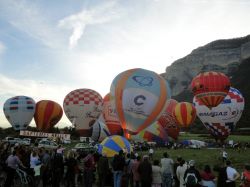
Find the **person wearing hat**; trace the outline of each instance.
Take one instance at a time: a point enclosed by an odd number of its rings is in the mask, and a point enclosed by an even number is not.
[[[195,162],[194,160],[190,160],[189,163],[189,167],[186,171],[184,175],[184,179],[186,186],[187,187],[197,187],[202,186],[199,184],[201,180],[201,178],[199,171],[195,168]]]

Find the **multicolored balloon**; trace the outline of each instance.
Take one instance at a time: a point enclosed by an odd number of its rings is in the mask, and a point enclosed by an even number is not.
[[[156,121],[156,122],[140,132],[136,135],[132,136],[131,139],[137,141],[146,141],[155,142],[159,144],[164,144],[168,141],[168,137],[167,133],[163,127]]]
[[[103,121],[101,115],[98,120],[96,120],[93,126],[92,137],[91,135],[92,140],[96,141],[94,142],[99,142],[104,140],[106,137],[110,136],[110,134],[109,130]]]
[[[103,102],[103,109],[102,114],[106,125],[109,130],[110,134],[113,135],[121,135],[123,134],[123,130],[121,126],[121,124],[118,118],[117,113],[115,109],[114,97],[113,99],[110,95],[111,94],[108,94],[104,97]]]
[[[174,116],[176,120],[181,127],[188,127],[192,124],[196,117],[196,110],[194,106],[190,103],[186,102],[181,102],[177,104],[176,105],[174,111]]]
[[[98,153],[104,155],[106,155],[108,157],[112,157],[117,154],[118,154],[120,150],[123,150],[124,152],[131,153],[133,151],[130,143],[127,139],[121,136],[117,135],[113,135],[113,136],[108,137],[104,139],[101,143],[98,148]]]
[[[123,72],[116,76],[112,83],[110,93],[112,97],[114,97],[116,112],[117,110],[118,117],[125,132],[131,134],[136,134],[149,126],[154,123],[165,109],[167,101],[171,97],[170,90],[167,89],[167,85],[166,80],[159,75],[154,72],[148,70],[142,69],[132,69]]]
[[[201,73],[194,78],[191,83],[192,91],[195,97],[201,102],[209,108],[215,107],[221,103],[228,93],[228,92],[230,88],[230,81],[228,77],[222,73],[216,72],[211,72],[213,71],[209,72]]]
[[[215,107],[210,110],[199,100],[195,97],[194,96],[193,102],[195,107],[197,111],[197,115],[204,125],[215,138],[220,139],[225,139],[228,137],[235,127],[241,116],[244,109],[244,99],[242,95],[239,90],[236,89],[231,87],[228,94],[222,102],[222,103]]]
[[[31,97],[23,96],[14,96],[16,97],[9,98],[9,99],[5,101],[3,109],[5,116],[14,129],[15,130],[26,130],[29,125],[34,115],[35,111],[35,102]]]
[[[59,122],[62,117],[63,113],[62,107],[57,103],[55,101],[47,100],[42,100],[36,103],[36,109],[34,117],[37,129],[40,131],[48,132],[46,131],[48,131]]]
[[[92,134],[92,127],[95,122],[98,118],[101,113],[102,109],[103,100],[100,94],[93,90],[89,89],[78,89],[73,91],[72,91],[68,94],[66,96],[64,100],[63,107],[65,113],[68,118],[75,127],[81,136],[90,137]]]
[[[170,137],[174,139],[175,140],[177,140],[179,135],[180,129],[176,120],[175,119],[174,115],[173,115],[175,107],[176,106],[178,102],[176,100],[172,99],[169,99],[167,103],[167,107],[165,111],[166,112],[163,112],[161,116],[157,121],[157,123],[158,123],[164,128],[167,133],[168,137]]]

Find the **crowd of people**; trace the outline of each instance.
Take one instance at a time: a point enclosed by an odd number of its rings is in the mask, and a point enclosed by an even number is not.
[[[1,166],[0,173],[6,175],[4,182],[4,187],[10,187],[15,181],[16,170],[20,169],[26,172],[32,178],[30,186],[48,186],[57,187],[64,186],[68,187],[83,186],[90,187],[94,184],[102,187],[106,186],[123,187],[173,187],[194,187],[198,186],[209,187],[231,187],[236,186],[236,180],[241,179],[241,187],[250,187],[250,166],[246,164],[244,172],[240,175],[238,171],[233,167],[231,162],[226,157],[222,166],[212,168],[207,164],[202,171],[196,170],[196,162],[193,160],[185,161],[184,157],[179,157],[174,161],[167,152],[164,152],[161,159],[154,159],[154,151],[150,150],[148,155],[140,155],[136,153],[127,153],[122,150],[112,158],[108,158],[104,152],[102,155],[94,152],[77,152],[70,150],[66,152],[61,146],[54,150],[50,150],[41,148],[18,145],[12,146],[6,142],[0,145],[0,162]]]

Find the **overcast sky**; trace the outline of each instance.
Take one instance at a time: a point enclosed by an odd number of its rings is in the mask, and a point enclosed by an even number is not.
[[[189,54],[194,49],[217,39],[224,39],[244,36],[250,34],[250,0],[244,0],[72,0],[55,0],[51,1],[37,0],[0,0],[0,108],[7,98],[18,95],[26,95],[34,98],[36,102],[42,99],[48,99],[56,101],[61,105],[66,94],[75,89],[82,88],[89,88],[97,91],[103,96],[109,92],[111,82],[117,74],[131,68],[142,68],[152,70],[158,73],[163,73],[167,67],[174,61]],[[2,109],[0,115],[0,126],[10,126],[5,118]],[[70,125],[70,121],[64,116],[58,126]]]

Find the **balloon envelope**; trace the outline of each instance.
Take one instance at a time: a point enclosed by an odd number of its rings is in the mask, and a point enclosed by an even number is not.
[[[136,135],[132,136],[131,140],[132,139],[136,141],[142,141],[157,142],[155,143],[166,145],[164,144],[168,141],[168,137],[167,133],[163,127],[157,122],[155,122],[155,123],[151,125],[145,129],[144,129]]]
[[[60,120],[62,118],[63,112],[62,107],[57,103],[53,101],[49,100],[42,100],[36,103],[36,109],[34,117],[38,131],[47,131],[57,124]]]
[[[167,133],[168,137],[170,137],[174,139],[175,140],[177,140],[179,135],[180,129],[178,125],[177,121],[176,121],[173,113],[176,105],[179,102],[175,101],[177,100],[171,99],[167,101],[167,107],[165,111],[166,112],[163,112],[161,116],[157,121],[165,130]]]
[[[26,130],[29,125],[34,115],[35,111],[35,102],[31,97],[23,96],[14,96],[16,97],[9,98],[4,104],[3,110],[6,118],[15,130]]]
[[[99,146],[98,149],[99,154],[106,155],[108,157],[112,157],[116,154],[118,154],[120,150],[123,150],[124,152],[131,153],[132,151],[131,145],[129,141],[125,138],[121,136],[117,135],[115,135],[105,138]]]
[[[194,106],[190,103],[186,102],[181,102],[177,104],[176,105],[174,111],[174,116],[176,120],[181,127],[189,127],[191,123],[192,124],[196,117],[196,110]]]
[[[112,83],[111,88],[111,96],[114,97],[115,105],[116,110],[123,129],[127,132],[131,134],[136,134],[147,127],[151,125],[159,117],[166,106],[167,99],[170,99],[170,92],[167,88],[166,80],[154,72],[142,69],[132,69],[121,73],[115,77]]]
[[[235,127],[241,116],[244,109],[244,99],[241,93],[236,89],[231,87],[228,94],[222,102],[222,103],[217,106],[218,107],[213,107],[211,110],[209,109],[195,97],[194,96],[193,102],[195,107],[197,111],[197,115],[204,125],[209,131],[213,136],[219,139],[225,139],[229,136],[231,132]]]
[[[110,134],[109,130],[103,121],[101,115],[98,120],[96,120],[93,126],[92,137],[91,135],[92,140],[96,141],[94,142],[99,142],[104,140],[106,137],[110,136]]]
[[[92,134],[92,127],[94,123],[98,118],[101,113],[102,109],[103,100],[100,94],[93,90],[89,89],[78,89],[73,91],[66,95],[65,100],[64,98],[63,108],[66,115],[73,125],[74,125],[81,136],[90,137]]]
[[[108,128],[111,135],[121,135],[123,134],[123,130],[121,126],[121,124],[118,118],[117,111],[116,113],[115,107],[114,98],[111,97],[110,94],[108,94],[104,97],[103,102],[103,110],[102,114],[105,121],[105,123],[107,127]]]
[[[222,73],[216,72],[204,72],[206,73],[201,73],[195,77],[192,81],[191,85],[194,96],[201,102],[209,108],[215,107],[216,106],[220,104],[226,96],[227,95],[230,88],[230,81],[228,77]]]

